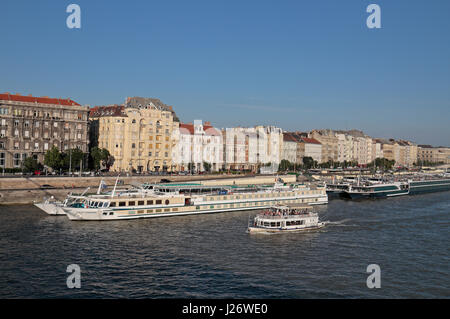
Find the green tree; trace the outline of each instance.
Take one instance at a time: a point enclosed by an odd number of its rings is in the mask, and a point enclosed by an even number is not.
[[[42,168],[42,164],[40,164],[37,160],[32,157],[28,157],[24,160],[23,164],[23,168],[24,172],[32,172],[43,169]]]
[[[52,148],[45,153],[44,160],[44,164],[50,167],[54,170],[59,170],[62,166],[62,155],[58,148],[54,146]]]
[[[62,158],[63,168],[67,170],[71,167],[73,169],[79,169],[80,167],[80,163],[84,158],[84,153],[79,149],[75,148],[70,150],[62,155]]]
[[[109,170],[109,167],[113,165],[114,161],[114,159],[110,154],[108,150],[104,148],[93,147],[91,150],[90,154],[91,162],[90,160],[91,166],[90,164],[91,168],[96,169],[96,170],[100,169],[102,165],[107,167]]]
[[[203,162],[203,166],[206,172],[211,172],[211,167],[213,166],[209,163],[205,161]]]
[[[289,161],[284,159],[282,160],[281,161],[279,165],[279,171],[284,171],[293,169],[294,164]]]
[[[303,164],[305,169],[309,169],[313,167],[315,163],[314,159],[311,157],[303,157]]]

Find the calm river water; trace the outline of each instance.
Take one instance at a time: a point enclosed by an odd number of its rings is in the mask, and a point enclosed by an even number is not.
[[[0,206],[0,298],[154,298],[370,298],[450,298],[450,292],[450,217],[450,192],[378,200],[358,201],[331,200],[329,205],[318,207],[320,219],[328,223],[327,227],[317,232],[262,235],[246,234],[247,218],[257,212],[234,212],[208,215],[107,222],[71,222],[65,217],[52,217],[31,206]],[[381,289],[369,289],[366,285],[368,264],[378,264],[381,269]],[[81,267],[81,289],[68,289],[66,267],[75,263]]]

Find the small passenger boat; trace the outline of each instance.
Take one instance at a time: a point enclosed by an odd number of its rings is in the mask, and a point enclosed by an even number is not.
[[[325,222],[319,222],[318,214],[312,211],[312,207],[308,205],[301,205],[289,206],[277,205],[266,209],[255,217],[252,224],[249,224],[248,229],[248,233],[257,233],[266,232],[264,233],[303,231],[320,229],[325,226]]]

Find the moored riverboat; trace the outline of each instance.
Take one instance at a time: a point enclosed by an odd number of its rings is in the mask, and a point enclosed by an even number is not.
[[[86,196],[83,200],[63,208],[70,220],[116,220],[200,214],[262,209],[281,204],[303,204],[316,205],[329,203],[324,185],[320,186],[298,184],[287,187],[275,184],[271,187],[260,187],[242,188],[193,186],[183,185],[170,189],[165,185],[153,185],[151,193],[140,193],[133,195],[123,196],[119,194]]]

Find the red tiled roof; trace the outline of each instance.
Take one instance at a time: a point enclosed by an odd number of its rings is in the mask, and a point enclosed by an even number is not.
[[[284,133],[283,134],[283,140],[287,142],[297,142],[297,141],[296,137],[291,133],[288,132]]]
[[[313,138],[309,138],[303,137],[302,140],[303,141],[306,143],[315,144],[322,144],[319,141]]]
[[[205,135],[209,135],[220,136],[221,134],[221,132],[212,126],[209,125],[203,126],[204,132],[207,134]]]
[[[37,97],[29,96],[15,95],[7,93],[3,93],[5,94],[0,94],[0,100],[11,101],[24,102],[33,103],[52,104],[70,106],[81,106],[78,103],[70,99],[48,98],[50,97]]]
[[[184,131],[182,130],[185,129],[183,130],[188,130],[191,135],[195,134],[194,133],[194,128],[193,124],[180,123],[179,128],[180,128],[180,132]]]
[[[203,125],[203,129],[207,136],[208,135],[212,135],[217,136],[221,135],[220,131],[210,125]],[[183,133],[183,130],[187,130],[192,136],[194,133],[194,125],[191,123],[180,123],[179,128],[180,128],[180,132]],[[206,122],[204,123],[208,123],[210,122]]]

